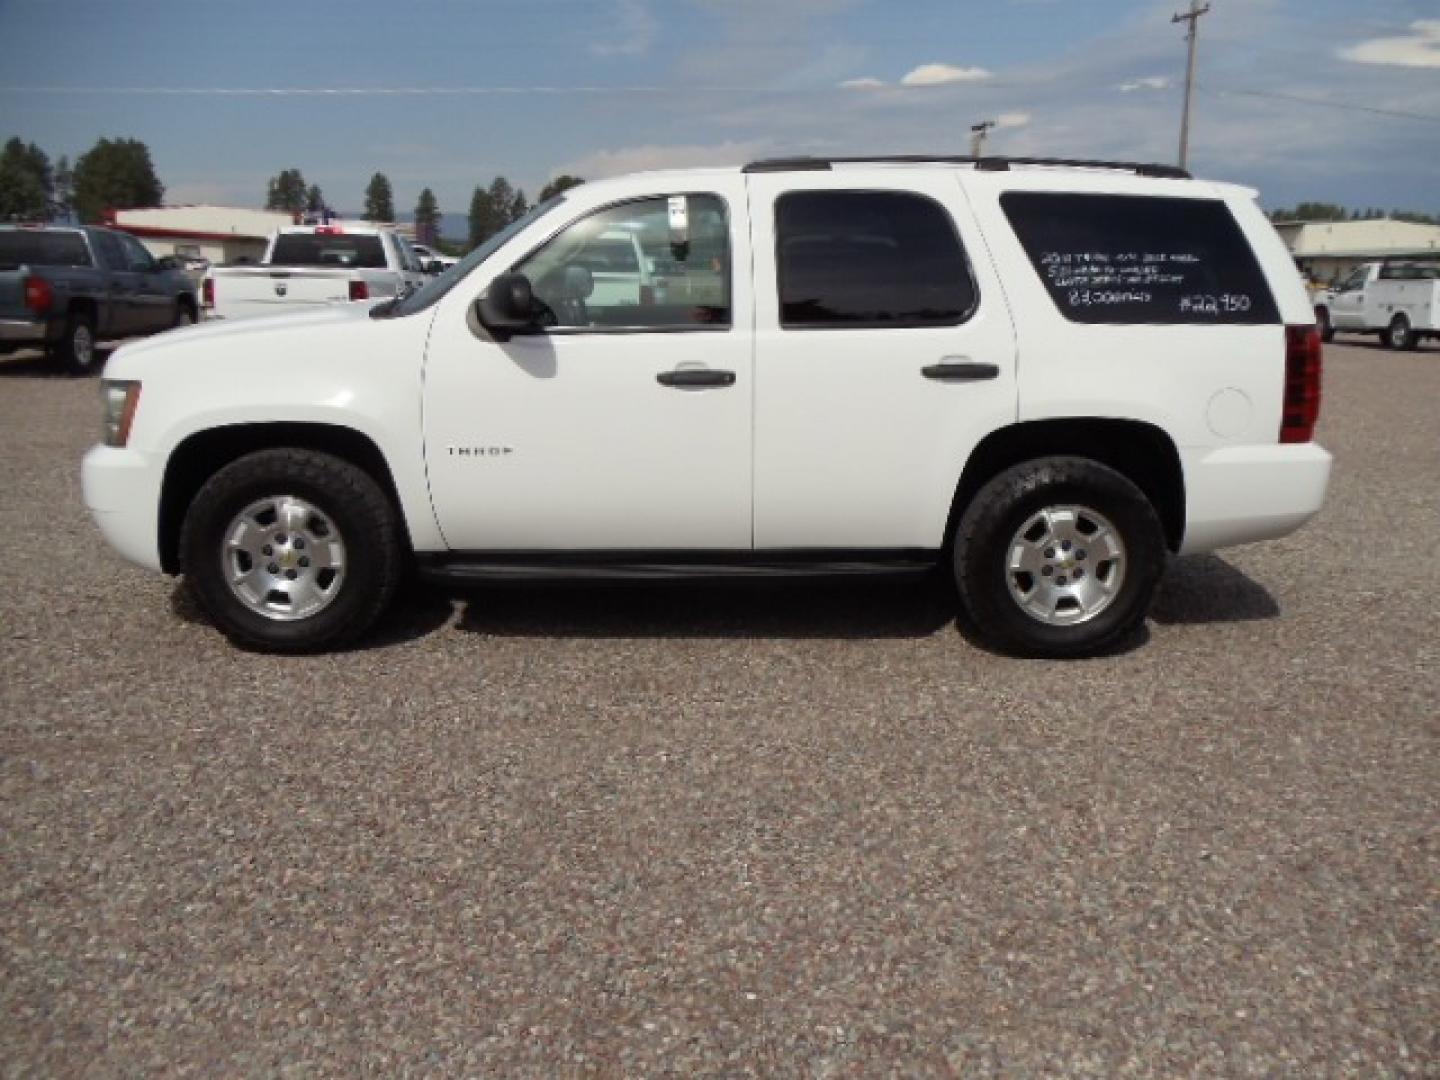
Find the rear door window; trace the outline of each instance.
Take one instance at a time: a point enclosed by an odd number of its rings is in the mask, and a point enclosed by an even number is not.
[[[1001,196],[1001,206],[1041,280],[1062,314],[1071,321],[1092,324],[1278,324],[1278,310],[1263,273],[1245,237],[1226,205],[1220,200],[1062,193],[1010,192]]]
[[[911,193],[880,191],[806,191],[782,195],[775,204],[781,323],[787,329],[858,328],[897,328],[957,325],[967,319],[976,305],[976,288],[950,214],[935,200]]]
[[[48,232],[24,230],[0,231],[0,267],[12,269],[21,265],[61,267],[89,267],[91,262],[82,234],[70,231]]]

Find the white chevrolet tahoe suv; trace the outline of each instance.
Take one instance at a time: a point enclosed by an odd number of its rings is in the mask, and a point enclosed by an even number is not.
[[[1065,658],[1108,650],[1141,624],[1169,552],[1192,553],[1290,534],[1321,508],[1332,459],[1311,440],[1319,409],[1321,348],[1311,308],[1286,249],[1247,190],[1155,166],[1031,159],[800,159],[591,182],[541,205],[407,298],[208,326],[125,346],[111,357],[104,382],[105,438],[84,460],[84,497],[109,542],[136,564],[185,577],[214,623],[239,644],[286,652],[337,647],[369,629],[415,566],[423,577],[455,584],[563,578],[614,580],[941,572],[952,579],[970,623],[998,650]],[[657,277],[644,292],[610,304],[594,287],[592,248],[633,234]]]

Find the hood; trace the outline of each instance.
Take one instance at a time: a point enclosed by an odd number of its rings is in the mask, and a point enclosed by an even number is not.
[[[104,372],[111,378],[139,378],[141,366],[149,370],[155,362],[167,363],[173,359],[189,365],[205,365],[208,356],[239,350],[249,352],[266,348],[271,340],[287,339],[287,349],[299,337],[320,336],[350,336],[376,324],[368,317],[377,300],[327,305],[298,312],[238,320],[214,320],[168,331],[123,345],[112,354]]]

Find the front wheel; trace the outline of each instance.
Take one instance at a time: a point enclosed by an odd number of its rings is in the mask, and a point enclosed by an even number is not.
[[[1134,633],[1144,619],[1165,563],[1165,540],[1152,504],[1135,484],[1113,469],[1086,458],[1050,457],[1022,463],[998,475],[981,489],[959,520],[954,545],[954,570],[960,597],[979,634],[1002,651],[1021,656],[1076,658],[1103,653]]]
[[[1328,309],[1322,306],[1315,309],[1315,316],[1318,331],[1323,342],[1329,343],[1334,339],[1335,329]]]
[[[1418,337],[1414,331],[1407,317],[1403,314],[1396,314],[1387,328],[1385,335],[1386,344],[1392,349],[1401,350],[1412,350],[1416,348],[1418,343]]]
[[[372,627],[392,598],[401,574],[403,557],[398,518],[391,500],[370,475],[347,461],[321,452],[299,449],[272,449],[249,454],[222,468],[203,485],[184,518],[180,544],[181,567],[197,600],[219,629],[239,645],[275,652],[305,652],[340,647]]]

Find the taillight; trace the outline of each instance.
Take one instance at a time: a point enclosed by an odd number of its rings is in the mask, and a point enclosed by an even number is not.
[[[1280,435],[1280,443],[1305,443],[1312,441],[1321,406],[1322,348],[1319,328],[1313,325],[1286,326],[1285,382]]]
[[[29,276],[24,279],[24,303],[27,308],[37,314],[43,314],[51,308],[54,299],[52,287],[47,280],[39,277]]]
[[[202,281],[201,298],[202,307],[213,308],[215,303],[215,287],[213,279],[207,277]]]
[[[367,282],[360,280],[351,280],[349,283],[349,299],[352,301],[361,300],[365,300],[369,298],[369,291]]]

